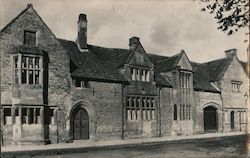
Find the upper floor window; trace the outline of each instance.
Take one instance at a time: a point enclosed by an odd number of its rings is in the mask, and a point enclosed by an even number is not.
[[[24,33],[24,40],[23,41],[24,45],[31,46],[35,46],[36,44],[36,32],[34,31],[29,31],[25,30]]]
[[[240,92],[240,88],[242,83],[241,81],[231,81],[231,88],[232,92],[236,93]]]
[[[183,88],[191,88],[191,74],[187,72],[180,72],[180,87]]]
[[[131,79],[134,81],[140,81],[149,82],[150,80],[149,78],[150,72],[149,70],[140,68],[131,68]]]
[[[41,84],[42,82],[42,60],[40,56],[25,56],[17,55],[19,56],[14,56],[14,81],[17,85],[18,83],[25,84]]]
[[[35,46],[36,44],[36,32],[34,31],[29,31],[25,30],[24,33],[24,45],[31,46]]]

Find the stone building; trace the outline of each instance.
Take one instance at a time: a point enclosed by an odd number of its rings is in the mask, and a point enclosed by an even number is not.
[[[3,145],[34,144],[69,142],[80,139],[87,139],[94,140],[141,138],[158,137],[180,135],[192,135],[210,132],[221,132],[246,131],[247,123],[247,114],[246,99],[248,87],[248,81],[246,63],[241,61],[237,58],[236,49],[227,50],[225,58],[205,63],[197,63],[190,61],[184,50],[171,57],[155,55],[146,52],[140,42],[138,37],[129,38],[129,49],[105,48],[87,44],[87,18],[85,14],[80,14],[78,21],[78,33],[76,42],[57,38],[30,4],[24,10],[1,30],[0,42],[1,48],[1,103],[2,107],[1,116],[3,134],[1,140]]]

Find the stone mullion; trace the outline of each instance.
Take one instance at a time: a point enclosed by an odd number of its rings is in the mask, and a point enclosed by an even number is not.
[[[21,78],[22,80],[22,72],[21,74],[22,70],[22,66],[21,61],[22,63],[22,57],[20,53],[18,56],[18,68],[17,66],[18,72],[18,84],[21,84],[22,83]]]
[[[18,107],[19,115],[19,123],[22,124],[22,120],[23,116],[22,111],[22,107],[20,107],[22,106]]]
[[[44,108],[43,106],[40,110],[40,123],[43,124],[44,124]]]

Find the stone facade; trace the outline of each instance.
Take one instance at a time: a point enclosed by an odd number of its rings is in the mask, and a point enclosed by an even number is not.
[[[246,100],[249,79],[234,51],[228,52],[222,69],[214,76],[211,71],[218,61],[213,61],[209,63],[197,64],[190,62],[184,50],[172,57],[166,57],[148,54],[141,45],[138,37],[131,38],[129,42],[130,49],[109,49],[88,45],[86,36],[87,26],[86,15],[81,14],[78,23],[79,30],[78,35],[79,39],[75,42],[58,39],[55,36],[30,4],[24,10],[5,27],[1,31],[0,41],[1,51],[1,121],[3,135],[1,139],[3,145],[36,144],[71,142],[77,139],[103,140],[112,139],[147,138],[153,137],[200,134],[207,132],[219,132],[246,131],[247,123],[247,113]],[[201,69],[207,72],[203,78],[199,71]],[[35,45],[27,43],[35,39]],[[206,123],[210,121],[215,123]]]

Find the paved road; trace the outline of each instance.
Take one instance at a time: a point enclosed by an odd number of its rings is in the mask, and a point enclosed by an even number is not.
[[[236,158],[242,158],[246,157],[247,141],[246,136],[236,136],[221,138],[215,138],[205,139],[193,141],[187,141],[180,143],[166,143],[154,145],[148,145],[140,147],[132,148],[127,148],[107,150],[100,149],[81,153],[75,153],[60,155],[60,153],[56,155],[40,156],[27,156],[11,157],[14,158],[231,158],[229,157]]]

